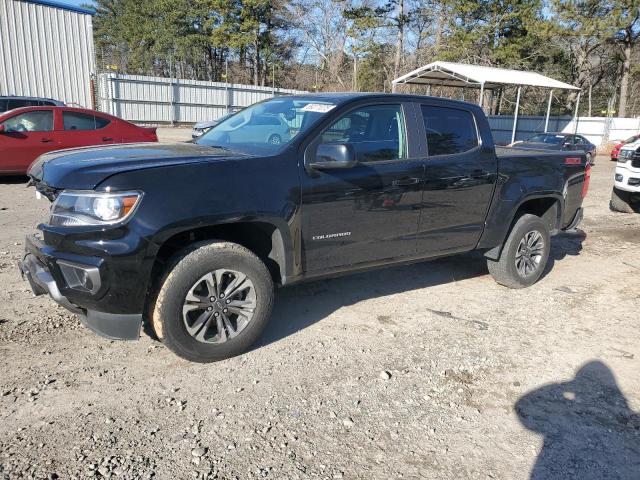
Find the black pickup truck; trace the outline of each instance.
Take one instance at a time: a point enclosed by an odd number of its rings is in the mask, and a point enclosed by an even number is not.
[[[487,120],[479,107],[466,103],[422,96],[369,94],[319,94],[274,98],[252,106],[224,120],[192,144],[136,144],[68,150],[42,155],[28,171],[37,194],[53,201],[50,216],[26,242],[26,256],[19,266],[36,295],[48,293],[53,299],[79,315],[86,326],[111,339],[138,339],[142,322],[148,322],[160,339],[179,356],[199,363],[221,359],[244,352],[259,338],[269,319],[274,299],[274,285],[288,285],[305,280],[477,250],[485,252],[489,272],[499,283],[512,288],[526,287],[540,279],[550,252],[550,235],[576,227],[582,217],[582,201],[588,187],[589,167],[584,154],[495,148]]]

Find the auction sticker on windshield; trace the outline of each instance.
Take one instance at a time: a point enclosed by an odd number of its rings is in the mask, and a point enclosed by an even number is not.
[[[331,110],[336,106],[332,104],[310,103],[301,108],[301,111],[306,112],[312,112],[325,113]]]

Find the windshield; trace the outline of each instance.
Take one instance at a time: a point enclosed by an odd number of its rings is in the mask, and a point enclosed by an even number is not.
[[[255,104],[225,119],[213,127],[196,142],[197,144],[220,147],[253,155],[267,155],[276,154],[283,150],[294,137],[314,125],[321,117],[334,108],[335,104],[310,98],[290,97],[278,97]]]
[[[528,142],[542,143],[551,144],[557,145],[563,143],[565,136],[561,135],[539,134],[541,135],[536,135],[530,138]]]

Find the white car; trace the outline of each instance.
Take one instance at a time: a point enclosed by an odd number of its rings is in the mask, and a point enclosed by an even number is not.
[[[222,147],[244,142],[273,145],[279,145],[289,142],[292,136],[291,130],[284,117],[278,114],[264,113],[246,113],[241,112],[228,119],[219,123],[213,127],[207,138],[219,142]]]
[[[208,131],[214,126],[233,115],[236,111],[232,111],[223,115],[215,120],[200,122],[195,124],[192,131],[192,139],[198,138]]]
[[[634,142],[623,145],[619,153],[616,166],[613,189],[610,204],[610,210],[627,213],[632,213],[639,210],[640,204],[640,138]]]

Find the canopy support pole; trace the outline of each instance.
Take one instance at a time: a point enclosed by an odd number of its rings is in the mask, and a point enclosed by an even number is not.
[[[553,90],[550,90],[546,115],[545,125],[544,129],[544,133],[548,133],[548,127],[552,102],[553,92]]]
[[[482,83],[480,88],[479,99],[479,105],[482,109],[483,105],[484,89],[484,83]]]
[[[577,95],[575,111],[574,116],[574,120],[575,124],[574,129],[574,134],[577,134],[579,116],[578,116],[580,100],[581,95],[581,91],[579,91]]]
[[[519,86],[517,92],[517,96],[515,109],[514,116],[512,131],[511,144],[515,141],[517,125],[518,116],[521,92],[521,86]]]

